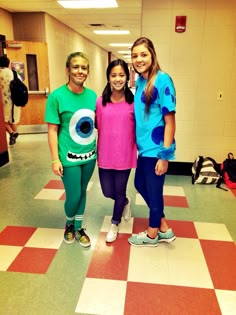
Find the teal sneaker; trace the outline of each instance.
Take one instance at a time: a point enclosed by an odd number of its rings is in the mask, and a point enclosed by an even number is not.
[[[174,233],[170,227],[166,232],[160,232],[159,230],[158,235],[158,241],[161,242],[165,242],[170,243],[176,239],[176,237]]]
[[[147,235],[147,231],[145,231],[138,234],[132,235],[128,240],[128,241],[131,245],[139,247],[143,246],[150,247],[154,247],[158,246],[158,236],[154,239],[149,238]]]

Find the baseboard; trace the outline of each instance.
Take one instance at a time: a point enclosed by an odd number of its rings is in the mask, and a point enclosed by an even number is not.
[[[170,161],[169,163],[168,170],[167,174],[170,175],[182,175],[191,176],[192,174],[192,162],[174,162]]]
[[[0,167],[8,163],[9,161],[9,156],[8,151],[6,151],[1,153],[0,154]]]
[[[32,134],[43,133],[47,133],[48,129],[47,131],[47,124],[41,124],[39,125],[20,125],[17,127],[17,131],[21,134]]]

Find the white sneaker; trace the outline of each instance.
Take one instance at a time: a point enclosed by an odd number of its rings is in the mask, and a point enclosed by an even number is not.
[[[131,198],[129,197],[127,197],[128,201],[129,202],[125,205],[122,216],[123,216],[124,220],[128,221],[131,217]]]
[[[119,229],[118,225],[114,224],[111,224],[110,230],[109,231],[106,236],[106,242],[112,242],[116,240],[118,233]]]

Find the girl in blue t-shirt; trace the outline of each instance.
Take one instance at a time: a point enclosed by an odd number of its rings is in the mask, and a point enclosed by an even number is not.
[[[157,246],[159,242],[171,242],[176,238],[174,232],[169,227],[165,218],[164,212],[163,191],[165,177],[168,167],[168,161],[174,159],[175,147],[175,111],[176,103],[175,90],[173,82],[169,75],[161,71],[156,55],[155,49],[152,41],[145,37],[141,37],[135,41],[131,49],[131,55],[133,67],[139,76],[136,82],[136,91],[134,101],[134,108],[136,127],[136,139],[138,150],[138,161],[135,176],[135,186],[137,190],[142,196],[149,208],[149,225],[146,231],[140,233],[132,236],[128,239],[129,243],[134,246]]]

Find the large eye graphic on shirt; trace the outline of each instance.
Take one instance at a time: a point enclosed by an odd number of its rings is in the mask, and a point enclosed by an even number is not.
[[[94,141],[95,137],[94,128],[94,120],[95,114],[92,110],[86,109],[82,109],[75,112],[70,121],[69,126],[69,130],[71,137],[75,142],[83,145],[87,145]]]

